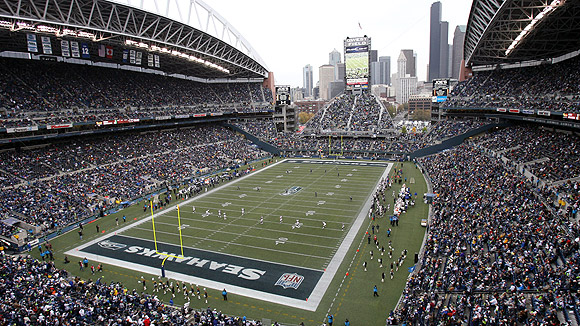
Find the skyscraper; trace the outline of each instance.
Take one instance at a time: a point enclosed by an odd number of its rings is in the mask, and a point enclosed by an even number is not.
[[[334,81],[335,68],[331,65],[323,65],[319,67],[319,95],[321,99],[328,100],[330,99],[329,89],[330,83]]]
[[[376,85],[380,84],[380,66],[379,62],[370,62],[369,70],[370,76],[370,84],[372,85]]]
[[[398,77],[406,77],[407,72],[406,71],[407,63],[407,59],[402,50],[397,60],[397,71]]]
[[[429,66],[428,81],[439,77],[440,46],[440,26],[442,11],[442,6],[441,2],[437,1],[431,5],[430,14],[430,37],[429,60]]]
[[[417,76],[411,76],[407,71],[407,58],[405,54],[402,49],[397,60],[397,68],[398,68],[396,84],[396,99],[397,103],[402,104],[408,102],[409,96],[416,94],[417,90]]]
[[[463,58],[463,48],[466,30],[466,25],[458,25],[455,29],[454,33],[452,49],[452,73],[450,77],[455,79],[459,79],[461,69],[460,65]]]
[[[380,84],[390,85],[391,83],[391,60],[390,56],[381,56],[380,58],[379,56],[380,72]]]
[[[431,5],[430,18],[430,38],[429,61],[428,81],[438,78],[442,78],[447,77],[448,73],[449,59],[448,30],[448,22],[441,22],[442,6],[441,2],[437,1]]]
[[[448,77],[449,53],[448,35],[449,27],[449,23],[443,20],[440,24],[440,55],[439,70],[439,74],[438,78],[443,78]]]
[[[335,66],[339,63],[341,63],[341,53],[339,52],[335,49],[333,49],[333,51],[329,53],[329,64],[333,66]]]
[[[313,85],[313,70],[311,65],[307,64],[303,69],[303,81],[304,93],[304,97],[310,97],[314,94],[312,93]]]
[[[401,51],[405,57],[406,59],[406,74],[408,74],[412,77],[416,77],[416,56],[413,50],[411,49],[403,49]],[[390,57],[389,60],[390,62]]]
[[[346,71],[345,63],[338,63],[336,66],[336,70],[337,74],[335,77],[336,80],[341,81],[345,81],[345,77]]]
[[[378,58],[378,51],[376,50],[370,50],[369,53],[369,62],[377,62]]]

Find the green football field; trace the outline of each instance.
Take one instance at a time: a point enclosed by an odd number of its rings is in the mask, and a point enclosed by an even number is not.
[[[227,303],[221,302],[219,287],[228,282],[204,283],[203,276],[193,275],[194,279],[181,278],[179,273],[168,275],[171,279],[207,287],[210,299],[207,305],[202,301],[194,300],[189,305],[199,308],[211,306],[233,315],[246,315],[251,318],[276,321],[289,325],[319,325],[328,312],[338,318],[347,318],[359,325],[383,324],[389,310],[395,307],[408,275],[406,269],[413,265],[413,253],[419,250],[424,230],[419,224],[420,219],[427,216],[428,207],[418,200],[387,240],[388,218],[371,221],[367,216],[369,198],[382,177],[394,173],[390,167],[344,162],[311,163],[293,160],[269,165],[243,178],[234,180],[187,200],[172,200],[170,208],[154,213],[155,235],[150,211],[143,212],[142,203],[110,216],[94,221],[106,233],[90,234],[91,224],[84,227],[89,230],[82,242],[72,232],[52,241],[58,250],[57,259],[63,255],[82,256],[89,245],[97,246],[105,238],[115,241],[120,238],[139,241],[157,242],[159,252],[180,255],[181,241],[189,259],[196,256],[186,251],[194,249],[214,255],[217,265],[228,263],[222,257],[245,258],[247,267],[258,269],[252,262],[277,264],[283,268],[298,268],[322,275],[319,282],[312,285],[313,293],[321,292],[315,312],[279,300],[280,296],[260,296],[260,289],[250,295],[240,289],[244,286],[229,286],[231,296]],[[162,255],[157,255],[156,262],[138,261],[138,265],[131,265],[130,259],[100,259],[105,267],[102,276],[110,280],[121,281],[129,287],[142,288],[141,278],[159,278]],[[376,262],[378,253],[372,244],[368,246],[365,232],[371,232],[370,224],[380,225],[379,240],[386,244],[390,239],[396,251],[402,248],[409,250],[410,255],[393,279],[380,283],[381,269]],[[405,175],[415,183],[406,185],[421,195],[427,190],[423,177],[413,164],[407,162],[403,168]],[[67,266],[57,261],[57,267],[70,269],[73,274],[93,279],[99,276]],[[372,287],[376,283],[383,295],[378,299],[372,297]],[[115,217],[126,215],[129,221],[116,226]],[[389,192],[385,202],[392,200],[391,190],[397,192],[401,185],[396,184]],[[185,298],[179,296],[174,299],[175,305],[184,304]],[[375,250],[375,262],[370,261],[368,250]],[[178,261],[169,257],[166,267],[171,272],[171,260]],[[366,273],[361,269],[364,261],[369,263]],[[330,279],[326,278],[328,270],[334,270]],[[299,289],[307,286],[308,275]],[[222,269],[232,271],[234,263]],[[99,255],[91,257],[91,261],[98,261]],[[177,211],[174,204],[179,204],[179,221]],[[328,283],[319,290],[320,283]]]
[[[385,167],[347,166],[298,163],[280,163],[236,182],[231,183],[187,204],[180,205],[181,232],[184,246],[258,259],[321,270],[326,267],[380,178],[385,171]],[[157,241],[179,245],[178,222],[177,210],[171,210],[155,219]],[[140,238],[153,239],[152,222],[129,229],[124,235]],[[324,221],[327,227],[322,228]]]

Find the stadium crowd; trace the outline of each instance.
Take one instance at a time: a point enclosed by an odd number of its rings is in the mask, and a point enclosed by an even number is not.
[[[318,155],[322,152],[327,153],[339,154],[347,156],[360,156],[369,155],[377,157],[385,157],[385,153],[394,153],[403,154],[412,152],[435,144],[450,137],[456,136],[485,125],[488,122],[475,120],[455,120],[451,119],[438,122],[425,130],[409,130],[405,133],[383,137],[372,138],[368,137],[333,137],[329,140],[326,136],[316,137],[307,132],[299,133],[277,133],[274,124],[271,120],[258,120],[237,122],[235,125],[264,141],[272,144],[285,151],[293,151],[302,155]]]
[[[452,90],[450,100],[444,103],[444,107],[506,108],[523,109],[532,109],[552,111],[580,112],[580,88],[575,81],[580,77],[580,56],[553,64],[544,64],[528,67],[519,67],[515,69],[498,69],[487,71],[474,72],[474,77],[460,83]]]
[[[3,179],[0,197],[0,216],[18,214],[20,220],[49,229],[61,227],[83,218],[98,214],[119,202],[133,200],[165,185],[193,179],[207,173],[240,166],[250,161],[264,157],[263,153],[228,129],[218,126],[198,126],[193,128],[117,135],[109,137],[58,144],[30,150],[7,151],[0,154],[0,169],[17,178]]]
[[[562,321],[579,320],[580,259],[579,250],[580,223],[576,220],[554,211],[559,205],[545,195],[563,189],[558,188],[538,190],[531,181],[519,175],[511,165],[504,165],[483,146],[496,143],[489,139],[502,138],[501,131],[473,144],[464,144],[452,150],[418,160],[433,183],[433,190],[438,196],[434,199],[432,219],[428,228],[428,234],[419,268],[408,280],[399,308],[389,316],[390,323],[405,322],[415,324],[437,323],[478,325],[484,323],[491,325],[521,324],[534,325],[558,325]],[[566,183],[563,187],[569,192],[577,189],[577,183]],[[572,192],[570,203],[577,204],[578,192]],[[521,131],[508,130],[507,134],[516,135]],[[548,149],[552,143],[543,143]]]
[[[392,120],[388,112],[383,110],[374,95],[366,93],[360,95],[349,95],[343,94],[333,99],[324,109],[320,111],[308,122],[307,127],[310,130],[314,130],[314,133],[336,131],[363,132],[382,133],[382,131],[392,127]]]
[[[200,326],[221,325],[244,326],[258,326],[262,323],[242,317],[228,316],[212,308],[196,310],[184,305],[180,310],[162,302],[156,295],[142,293],[126,288],[121,283],[106,283],[101,276],[96,281],[84,280],[70,276],[66,270],[57,269],[52,261],[40,261],[26,256],[1,256],[0,261],[0,325],[112,325],[183,325]]]
[[[6,58],[0,58],[0,108],[5,108],[5,113],[0,115],[0,127],[16,127],[77,122],[138,118],[146,118],[188,114],[228,112],[249,112],[269,109],[268,103],[272,101],[271,91],[255,83],[205,84],[182,79],[151,74],[92,66]]]
[[[578,136],[571,133],[556,132],[532,126],[518,126],[505,129],[480,137],[480,145],[506,158],[515,165],[521,164],[538,178],[548,182],[552,182],[580,177],[580,150],[578,146]]]

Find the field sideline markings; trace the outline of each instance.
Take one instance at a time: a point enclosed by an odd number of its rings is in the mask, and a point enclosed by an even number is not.
[[[263,250],[272,251],[280,253],[287,253],[287,254],[303,256],[308,257],[312,257],[320,259],[328,260],[330,257],[325,257],[308,254],[305,254],[294,252],[279,250],[269,248],[259,247],[237,243],[230,243],[233,245],[245,247],[252,248],[259,250]],[[213,242],[224,243],[223,241],[210,238],[199,238],[194,236],[186,235],[183,237],[195,239],[200,239],[204,241],[209,241]],[[162,231],[157,232],[161,233],[174,235],[174,233]],[[269,261],[267,262],[279,264],[285,265],[282,263]],[[194,248],[200,250],[197,246],[193,246],[188,248]],[[144,240],[143,239],[136,237],[131,237],[137,239]],[[215,251],[218,253],[223,254],[221,251]],[[238,257],[249,258],[244,256],[240,256]],[[158,243],[162,243],[159,240]],[[253,259],[252,257],[248,259]],[[142,228],[138,228],[142,230]],[[175,245],[176,244],[170,244]]]
[[[279,304],[290,306],[311,311],[315,311],[318,307],[332,280],[336,274],[337,270],[341,265],[347,250],[353,242],[355,236],[360,231],[360,227],[366,216],[367,206],[370,206],[371,200],[370,196],[373,190],[369,190],[368,199],[362,207],[361,212],[356,219],[355,228],[351,227],[346,238],[342,238],[341,243],[340,250],[332,257],[331,264],[324,273],[322,277],[315,287],[312,294],[309,298],[308,302],[293,300],[279,297],[275,295],[260,294],[263,300],[268,299],[277,299]],[[212,194],[219,189],[224,189],[228,187],[232,187],[239,182],[256,174],[252,173],[241,177],[228,183],[191,198],[182,202],[181,205],[187,205],[187,204],[201,199],[208,195]],[[112,236],[113,232],[109,234],[83,244],[77,247],[76,251],[82,250],[87,247]],[[121,233],[136,226],[149,221],[149,217],[127,226],[119,228],[114,234]],[[242,288],[234,287],[236,291],[250,297],[259,299],[254,292]],[[284,162],[288,162],[286,159],[272,164],[258,171],[261,173]],[[159,216],[170,212],[175,206],[158,211],[155,216]],[[222,284],[211,282],[210,288],[221,288]],[[390,170],[393,163],[385,164],[385,170]],[[178,274],[182,277],[186,279],[195,279],[190,276]],[[78,256],[73,250],[66,252],[74,256]],[[140,265],[147,270],[155,271],[155,269]],[[326,165],[319,165],[317,166],[329,168],[332,166]],[[376,184],[380,183],[380,178],[377,178]],[[237,257],[241,257],[238,255],[231,255]],[[360,166],[370,166],[364,164]]]
[[[348,253],[348,251],[360,233],[362,225],[367,221],[367,212],[372,204],[373,198],[373,194],[379,187],[381,180],[388,176],[392,168],[393,164],[391,162],[384,170],[382,175],[378,179],[368,195],[367,200],[364,204],[352,227],[349,230],[347,237],[343,238],[341,244],[336,253],[333,257],[325,272],[315,287],[309,300],[316,300],[321,303],[323,297],[339,269],[343,265],[344,259]],[[346,277],[346,273],[338,289],[340,290]],[[354,260],[355,254],[348,268],[347,273],[350,268]],[[364,238],[361,238],[359,245],[360,246]]]
[[[235,218],[220,228],[215,230],[214,232],[208,235],[207,235],[206,239],[210,239],[213,235],[223,230],[226,226],[230,225],[238,219],[242,217],[240,216],[239,218]],[[267,200],[263,201],[259,204],[258,205],[251,208],[248,212],[249,213],[254,210],[261,206],[263,204],[276,197],[279,194],[273,193]],[[203,243],[204,239],[199,239],[194,245],[195,247],[199,245],[201,243]],[[235,239],[228,242],[225,247],[220,250],[220,251],[224,249],[235,240]],[[278,207],[281,207],[293,198],[288,198],[285,202]],[[255,226],[249,226],[243,233],[247,232]],[[275,209],[271,212],[276,211]]]
[[[270,213],[276,212],[280,210],[280,208],[286,206],[289,202],[293,200],[293,198],[287,198],[286,200],[282,201],[281,202],[276,209],[273,209]],[[234,242],[242,236],[242,234],[241,233],[239,236],[226,243],[226,245],[221,248],[220,251],[225,249],[231,244],[238,244]],[[261,205],[269,201],[269,199],[276,198],[277,198],[278,194],[275,194],[257,206],[251,209],[250,211],[252,211],[256,209]],[[247,228],[243,233],[244,234],[251,230],[255,228],[258,223],[255,224]],[[316,179],[310,183],[310,185],[314,184],[319,180],[317,179]],[[302,179],[298,179],[293,183],[297,183]],[[330,257],[327,257],[326,261],[330,261]],[[308,178],[307,174],[304,178]]]

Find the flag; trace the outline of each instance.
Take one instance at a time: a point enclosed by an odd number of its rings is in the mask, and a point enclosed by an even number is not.
[[[113,57],[113,48],[110,46],[106,46],[106,57],[110,59],[114,58]]]
[[[99,45],[98,49],[98,53],[99,57],[105,57],[105,51],[106,53],[105,47],[106,46],[102,44],[100,45]]]
[[[408,268],[408,272],[410,273],[414,272],[415,268],[415,265],[412,266]]]

